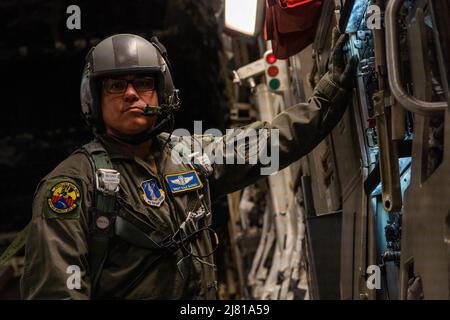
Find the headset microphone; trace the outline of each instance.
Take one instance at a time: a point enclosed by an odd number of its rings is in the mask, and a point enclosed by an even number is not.
[[[143,115],[148,116],[159,115],[161,112],[161,107],[159,106],[152,106],[148,104],[143,108]]]

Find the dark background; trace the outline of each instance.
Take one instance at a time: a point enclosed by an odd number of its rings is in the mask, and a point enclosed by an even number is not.
[[[176,116],[176,127],[192,129],[194,120],[203,120],[203,130],[213,127],[223,130],[228,124],[227,74],[220,36],[220,25],[216,16],[220,6],[220,0],[191,0],[79,1],[1,0],[0,5],[0,28],[2,32],[0,39],[0,68],[3,80],[1,85],[0,150],[0,232],[8,232],[21,229],[30,219],[33,194],[38,182],[60,162],[78,147],[92,139],[91,131],[83,123],[80,114],[79,88],[84,59],[90,47],[102,39],[114,33],[134,33],[148,38],[156,34],[167,49],[174,72],[174,80],[181,93],[182,108]],[[70,14],[66,13],[67,6],[77,4],[81,10],[81,30],[67,30],[66,21]],[[227,216],[224,199],[218,199],[215,210],[224,213],[214,216]]]

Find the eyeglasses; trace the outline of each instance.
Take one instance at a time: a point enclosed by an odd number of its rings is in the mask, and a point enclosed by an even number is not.
[[[109,93],[115,94],[124,93],[127,88],[129,83],[131,83],[134,89],[138,92],[143,92],[155,90],[155,78],[149,77],[143,77],[141,78],[137,78],[129,80],[123,79],[105,79],[103,82],[103,88]]]

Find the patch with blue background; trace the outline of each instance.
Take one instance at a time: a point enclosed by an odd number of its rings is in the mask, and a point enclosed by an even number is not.
[[[165,195],[163,190],[159,188],[155,179],[152,179],[141,182],[141,187],[144,193],[143,194],[143,200],[149,205],[153,206],[160,207],[163,202],[165,198]]]
[[[165,177],[170,189],[173,194],[180,193],[186,191],[202,188],[203,185],[198,176],[196,170],[190,170],[190,171],[166,175]]]

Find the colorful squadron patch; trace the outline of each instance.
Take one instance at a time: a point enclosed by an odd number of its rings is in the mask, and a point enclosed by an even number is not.
[[[143,195],[143,199],[148,205],[153,206],[160,207],[163,202],[165,199],[165,194],[163,190],[159,188],[155,179],[151,179],[142,182],[141,185],[142,190],[144,191]]]
[[[80,192],[78,188],[74,183],[68,181],[64,181],[58,183],[51,188],[49,197],[47,198],[47,202],[49,206],[52,211],[58,214],[65,214],[73,211],[78,208],[80,200]]]

